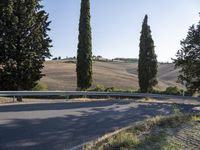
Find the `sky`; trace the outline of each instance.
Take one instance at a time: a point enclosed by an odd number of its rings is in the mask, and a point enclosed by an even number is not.
[[[155,51],[158,57],[158,60],[164,62],[171,61],[171,58],[175,58],[176,51],[181,48],[180,44],[180,40],[184,39],[187,35],[188,29],[192,24],[197,24],[200,19],[199,13],[200,11],[200,0],[91,0],[91,18],[93,55],[100,55],[106,58],[114,58],[118,57],[123,58],[138,58],[139,52],[139,41],[142,23],[146,13],[149,18],[149,25],[150,25],[155,46]],[[80,6],[81,0],[43,0],[42,4],[49,15],[49,21],[53,21],[50,26],[51,30],[49,34],[53,41],[52,44],[51,52],[54,57],[60,56],[63,58],[77,56],[78,32],[78,28],[80,12]]]

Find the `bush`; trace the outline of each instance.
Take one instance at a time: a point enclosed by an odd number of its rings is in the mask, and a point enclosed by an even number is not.
[[[181,90],[176,86],[172,87],[170,87],[166,88],[165,93],[166,94],[179,95],[181,94]]]
[[[109,87],[104,90],[107,92],[114,92],[115,90],[115,88],[113,87]]]
[[[96,85],[96,87],[95,88],[90,90],[91,91],[105,91],[105,87],[101,85]]]
[[[105,87],[102,85],[96,85],[96,87],[88,89],[85,90],[90,91],[94,91],[109,92],[124,92],[131,93],[135,93],[138,91],[134,89],[123,90],[125,89],[120,89],[113,87]]]
[[[48,89],[47,85],[40,81],[38,81],[36,85],[32,90],[35,91],[47,91]]]
[[[165,91],[157,90],[158,89],[154,89],[150,92],[153,94],[165,94]]]
[[[96,85],[96,87],[89,89],[87,90],[90,91],[95,91],[110,92],[120,92],[135,93],[141,93],[141,91],[140,90],[130,89],[127,90],[115,88],[116,87],[105,87],[102,85]],[[167,87],[166,90],[162,91],[160,90],[154,89],[149,93],[156,94],[162,94],[177,95],[181,95],[182,91],[181,89],[180,89],[176,86],[169,86],[171,87]],[[188,95],[187,91],[185,94]]]

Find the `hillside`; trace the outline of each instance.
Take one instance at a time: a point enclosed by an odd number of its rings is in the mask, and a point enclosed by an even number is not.
[[[106,87],[114,87],[122,89],[137,89],[138,87],[137,68],[137,63],[133,63],[113,62],[101,62],[95,61],[93,64],[93,86],[98,85],[96,84],[103,85]],[[65,61],[47,61],[43,70],[43,73],[47,75],[46,76],[42,78],[42,83],[43,82],[48,85],[48,89],[51,90],[75,90],[76,88],[76,70],[75,72],[76,67],[75,63],[71,62],[66,63]],[[157,88],[161,89],[165,89],[168,85],[169,86],[177,85],[176,80],[177,82],[178,69],[174,69],[174,65],[172,64],[160,64],[159,67],[158,75],[159,83],[157,87]]]

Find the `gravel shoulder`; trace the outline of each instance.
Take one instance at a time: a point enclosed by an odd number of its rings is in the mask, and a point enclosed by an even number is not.
[[[199,150],[200,148],[200,122],[188,122],[190,123],[182,124],[178,129],[177,127],[177,131],[173,136],[169,136],[168,139],[167,143],[169,143],[165,146],[169,149],[172,148],[179,150]]]

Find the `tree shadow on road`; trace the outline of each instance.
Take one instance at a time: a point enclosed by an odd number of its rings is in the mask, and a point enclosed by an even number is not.
[[[80,115],[74,114],[69,114],[62,117],[57,117],[42,119],[14,119],[10,122],[6,124],[0,124],[0,149],[3,150],[65,150],[70,148],[103,135],[106,133],[128,125],[135,122],[144,120],[144,119],[158,115],[167,115],[172,113],[173,109],[173,105],[161,104],[145,104],[109,102],[88,102],[86,103],[75,103],[45,104],[39,105],[33,104],[26,106],[20,105],[16,108],[12,106],[4,108],[5,109],[0,108],[2,112],[6,112],[6,108],[8,109],[8,112],[12,112],[14,113],[22,111],[26,112],[27,111],[38,111],[45,110],[45,111],[70,109],[77,108],[81,109],[76,111],[78,111]],[[188,112],[192,110],[192,106],[184,105],[177,106],[184,111]],[[82,108],[91,108],[87,110],[80,108]]]
[[[98,107],[102,107],[116,104],[125,105],[131,102],[119,100],[111,100],[109,101],[103,101],[85,102],[75,102],[67,103],[69,102],[51,103],[44,103],[30,104],[26,104],[8,105],[4,105],[0,106],[0,112],[16,112],[29,111],[33,111],[50,110],[64,110],[69,109],[84,108],[88,108],[93,107],[91,108]]]

